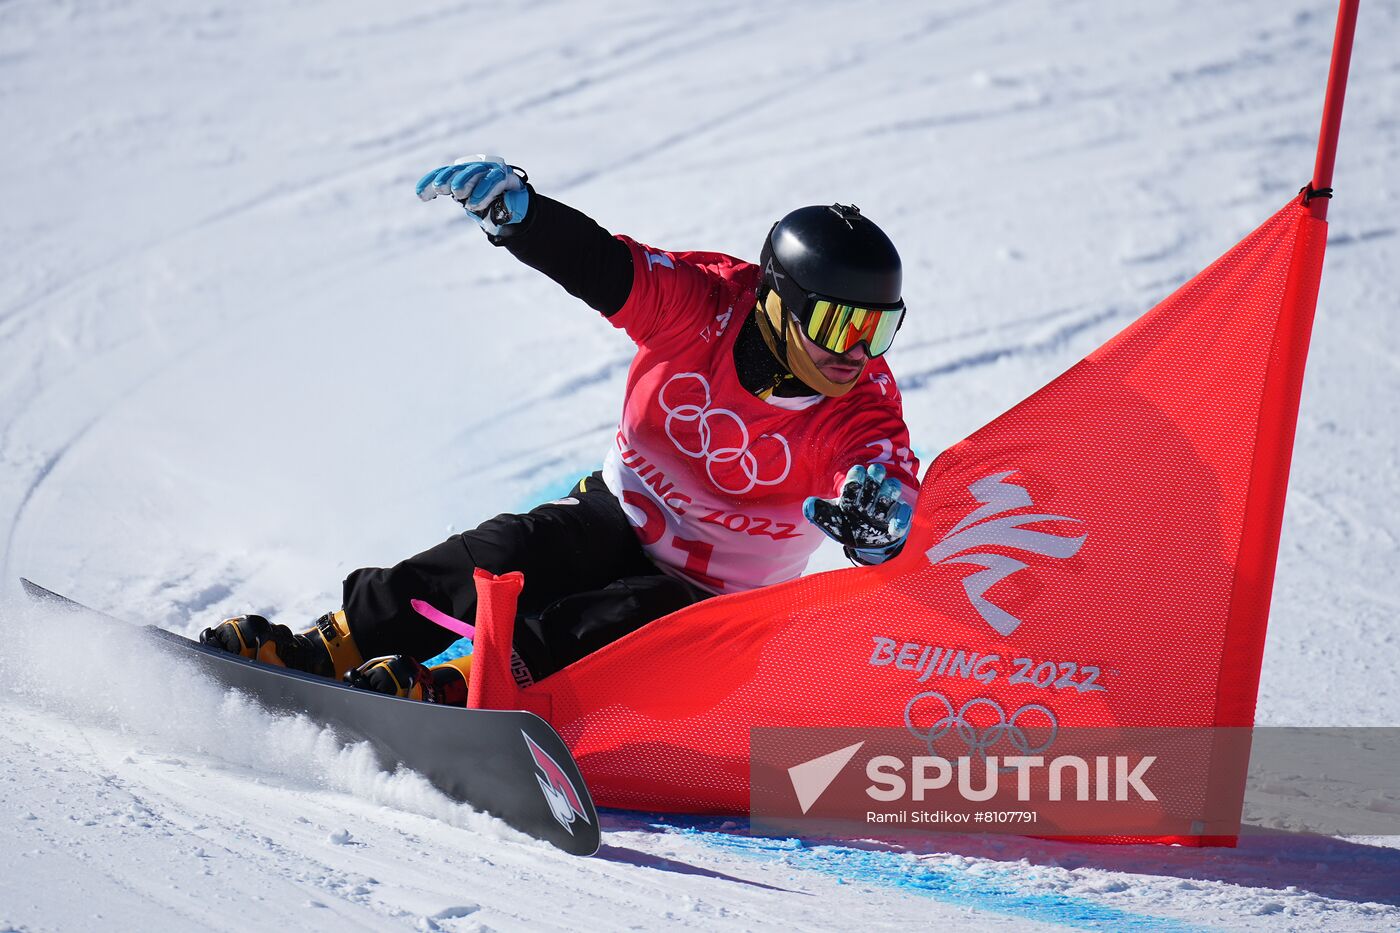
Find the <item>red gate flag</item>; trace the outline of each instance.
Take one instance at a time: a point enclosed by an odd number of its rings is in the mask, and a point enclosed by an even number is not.
[[[749,803],[750,726],[903,726],[912,698],[935,692],[954,708],[983,697],[1002,710],[1042,706],[1058,726],[1251,726],[1299,398],[1326,240],[1326,222],[1313,216],[1300,195],[1188,283],[1061,376],[934,460],[921,485],[914,524],[902,554],[883,565],[824,573],[745,593],[718,597],[663,618],[522,691],[510,676],[508,650],[521,576],[478,574],[477,656],[470,689],[473,705],[532,709],[550,721],[570,745],[597,800],[603,805],[674,812],[744,813]]]

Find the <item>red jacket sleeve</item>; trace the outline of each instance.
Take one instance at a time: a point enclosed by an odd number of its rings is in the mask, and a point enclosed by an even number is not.
[[[882,361],[873,364],[864,377],[868,381],[860,390],[859,404],[848,419],[832,451],[830,497],[838,494],[846,472],[854,465],[884,464],[889,476],[898,479],[904,488],[906,501],[913,503],[918,490],[920,464],[910,445],[909,431],[903,416],[901,399],[894,381]]]
[[[673,339],[691,339],[714,315],[713,307],[719,299],[724,283],[722,278],[676,254],[655,249],[638,243],[625,236],[618,237],[630,250],[633,260],[633,283],[627,301],[619,311],[607,318],[613,325],[622,329],[639,345],[655,347]]]

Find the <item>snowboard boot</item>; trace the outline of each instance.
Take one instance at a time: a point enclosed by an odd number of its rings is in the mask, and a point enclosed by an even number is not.
[[[330,678],[337,679],[361,664],[362,660],[343,610],[321,616],[311,629],[295,634],[286,626],[271,623],[260,615],[245,615],[226,620],[201,632],[200,643],[272,665],[286,667]]]
[[[345,676],[345,681],[354,687],[406,698],[444,705],[465,706],[472,658],[469,654],[429,668],[409,656],[391,655],[371,659]]]

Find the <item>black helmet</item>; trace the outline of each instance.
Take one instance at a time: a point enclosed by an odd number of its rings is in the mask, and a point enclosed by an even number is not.
[[[860,372],[842,384],[828,378],[805,345],[809,342],[837,356],[849,352],[859,342],[871,358],[885,353],[903,321],[902,264],[890,239],[855,206],[839,205],[800,207],[772,226],[761,254],[762,281],[757,291],[756,320],[764,340],[777,359],[804,384],[831,398],[850,392],[860,378]]]
[[[828,206],[807,206],[789,213],[771,228],[762,251],[760,263],[766,276],[786,275],[803,290],[848,304],[871,306],[891,306],[901,303],[902,265],[893,243],[877,225],[862,215],[857,206],[835,204]]]

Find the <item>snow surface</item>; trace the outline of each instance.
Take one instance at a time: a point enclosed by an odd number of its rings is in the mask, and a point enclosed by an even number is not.
[[[648,243],[755,255],[770,222],[797,204],[854,200],[891,233],[906,259],[910,318],[891,356],[925,462],[1082,357],[1277,209],[1309,176],[1336,7],[1320,0],[1100,2],[569,4],[11,0],[0,4],[0,498],[5,581],[22,573],[115,613],[189,633],[225,615],[254,609],[295,623],[333,607],[346,570],[391,562],[491,515],[554,496],[599,462],[614,426],[630,349],[625,337],[483,238],[462,212],[412,196],[420,173],[466,151],[501,151],[547,192]],[[1389,839],[1247,838],[1238,850],[1089,847],[1010,838],[934,837],[922,848],[764,839],[728,822],[607,813],[601,857],[574,860],[443,798],[413,774],[387,775],[307,722],[273,718],[132,647],[88,638],[80,625],[21,604],[10,581],[0,615],[0,930],[157,929],[753,929],[1012,928],[1388,930],[1400,927],[1400,852]],[[1337,169],[1331,243],[1304,397],[1258,713],[1266,724],[1400,724],[1397,433],[1400,333],[1394,324],[1400,220],[1400,1],[1365,0]]]

